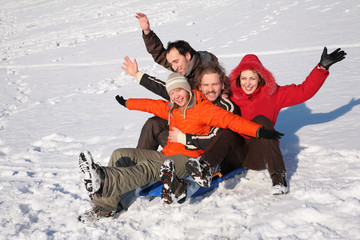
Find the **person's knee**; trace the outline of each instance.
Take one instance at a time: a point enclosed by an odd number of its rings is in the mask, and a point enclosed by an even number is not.
[[[221,133],[218,133],[217,136],[220,137],[220,136],[224,138],[229,138],[229,137],[231,138],[235,136],[236,135],[237,135],[236,133],[230,130],[226,129],[223,130],[219,132]]]
[[[225,141],[236,142],[240,143],[244,143],[245,140],[244,139],[242,136],[230,130],[224,129],[217,136]]]
[[[146,128],[150,128],[157,127],[159,124],[159,122],[157,118],[150,118],[145,122],[144,127]]]
[[[110,160],[108,164],[109,167],[124,167],[131,166],[136,164],[133,159],[134,155],[134,149],[130,148],[122,148],[114,150],[110,158]]]
[[[154,116],[156,117],[149,118],[145,123],[142,129],[142,132],[151,132],[156,135],[160,134],[163,131],[168,129],[168,125],[167,120],[161,118]]]
[[[130,152],[128,151],[131,149],[124,148],[121,148],[114,150],[111,156],[112,157],[120,158],[120,157],[124,155],[124,153]]]
[[[271,120],[263,115],[256,115],[258,116],[254,117],[252,121],[259,124],[263,126],[267,129],[273,129],[273,126]]]
[[[108,167],[116,167],[116,164],[117,162],[120,158],[122,154],[122,149],[118,149],[114,150],[110,158],[110,160],[108,164]]]

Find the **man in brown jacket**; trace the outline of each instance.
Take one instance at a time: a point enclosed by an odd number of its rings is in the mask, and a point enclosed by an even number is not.
[[[186,41],[180,40],[173,42],[169,42],[166,49],[159,38],[150,28],[149,20],[145,14],[140,13],[136,13],[136,17],[139,21],[142,32],[143,39],[147,50],[152,56],[155,62],[170,70],[171,71],[179,73],[187,78],[192,88],[194,88],[195,69],[202,64],[211,62],[218,63],[217,57],[211,53],[204,51],[195,51]],[[163,148],[166,144],[169,130],[168,128],[167,121],[155,116],[148,119],[142,128],[138,143],[137,148],[146,149],[157,150],[160,144]],[[143,86],[149,90],[168,100],[170,99],[166,91],[164,82],[160,82],[150,77],[142,77],[140,83]]]

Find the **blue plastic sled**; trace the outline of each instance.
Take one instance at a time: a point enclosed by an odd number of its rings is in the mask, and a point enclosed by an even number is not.
[[[200,187],[195,193],[191,195],[191,197],[195,197],[205,193],[219,186],[219,183],[234,176],[243,172],[247,170],[246,168],[238,168],[220,177],[213,179],[210,187],[206,188]],[[140,196],[156,196],[160,197],[161,195],[161,190],[163,185],[161,181],[154,183],[147,187],[141,190],[139,193]]]

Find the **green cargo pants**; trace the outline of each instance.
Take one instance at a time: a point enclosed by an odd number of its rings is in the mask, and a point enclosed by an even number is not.
[[[181,178],[186,174],[185,165],[189,157],[182,155],[178,155],[166,156],[160,152],[152,150],[139,149],[133,148],[120,148],[113,152],[107,167],[103,167],[107,177],[107,188],[105,192],[105,197],[101,198],[94,195],[92,202],[97,205],[110,210],[116,210],[121,197],[123,194],[154,181],[160,181],[160,169],[162,164],[165,160],[170,159],[174,161],[177,176]]]

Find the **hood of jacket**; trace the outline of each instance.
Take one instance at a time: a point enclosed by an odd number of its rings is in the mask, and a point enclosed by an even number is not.
[[[255,70],[265,81],[265,86],[262,86],[260,90],[258,86],[258,89],[255,91],[261,91],[261,94],[272,95],[276,89],[277,88],[277,84],[275,79],[271,72],[265,68],[256,55],[252,54],[247,54],[249,55],[245,55],[237,67],[233,70],[229,76],[229,77],[231,88],[232,93],[235,98],[244,95],[242,94],[248,95],[242,90],[241,86],[236,86],[236,81],[241,72],[247,70]]]

